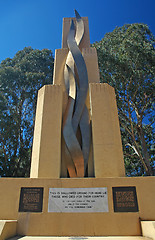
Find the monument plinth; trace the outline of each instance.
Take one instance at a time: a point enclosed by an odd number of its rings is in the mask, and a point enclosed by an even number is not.
[[[125,172],[121,139],[115,92],[113,88],[107,84],[99,83],[99,73],[96,49],[90,47],[88,17],[81,18],[76,11],[76,18],[65,18],[63,22],[63,28],[62,49],[56,50],[55,59],[53,85],[46,85],[39,90],[38,95],[31,166],[30,178],[0,178],[0,216],[2,220],[0,238],[4,239],[12,235],[41,236],[141,236],[141,220],[145,220],[150,225],[155,219],[155,210],[154,206],[155,198],[155,177],[125,177]],[[145,228],[144,232],[148,232],[148,224],[142,224]]]

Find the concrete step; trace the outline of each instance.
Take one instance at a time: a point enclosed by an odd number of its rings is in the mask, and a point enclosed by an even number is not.
[[[15,235],[16,234],[16,230],[17,222],[16,220],[0,220],[0,240],[3,240]]]
[[[23,237],[18,236],[14,237],[7,240],[151,240],[152,238],[145,237],[139,236],[114,236],[98,237],[83,237],[85,236],[77,237],[73,237],[75,236],[71,237],[72,236],[68,237],[55,237],[45,236],[47,237],[43,236],[25,236]]]

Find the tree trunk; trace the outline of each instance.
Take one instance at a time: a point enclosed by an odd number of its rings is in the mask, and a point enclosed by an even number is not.
[[[139,133],[141,142],[142,150],[143,157],[144,161],[146,164],[148,168],[148,170],[147,174],[151,176],[153,176],[153,171],[152,171],[149,159],[149,155],[147,149],[147,147],[145,139],[143,130],[142,126],[143,125],[139,126]]]

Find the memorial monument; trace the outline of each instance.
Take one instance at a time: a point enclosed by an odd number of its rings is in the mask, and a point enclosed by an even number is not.
[[[31,178],[41,178],[78,177],[83,177],[87,175],[89,177],[120,177],[125,176],[125,172],[117,109],[114,89],[107,84],[100,84],[97,55],[96,49],[90,47],[89,31],[87,18],[81,18],[75,10],[76,15],[76,19],[65,18],[63,24],[62,49],[56,49],[53,85],[44,86],[39,92],[36,115],[36,121],[34,135],[34,139],[31,169]]]
[[[154,233],[155,209],[154,205],[155,199],[155,177],[125,177],[125,172],[117,107],[114,89],[107,84],[100,84],[98,64],[96,49],[90,47],[88,17],[81,17],[75,10],[75,18],[64,18],[63,24],[62,49],[56,50],[55,59],[53,85],[46,85],[41,88],[38,93],[31,166],[30,178],[0,178],[0,239],[5,239],[14,235],[37,236],[143,236],[153,237],[148,232]]]

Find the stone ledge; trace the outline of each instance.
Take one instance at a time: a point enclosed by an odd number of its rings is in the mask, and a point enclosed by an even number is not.
[[[4,240],[8,238],[16,235],[17,233],[16,234],[17,221],[15,220],[0,220],[0,240]]]
[[[141,221],[142,231],[142,233],[144,237],[148,237],[154,240],[155,240],[155,221]]]
[[[48,237],[31,236],[27,236],[21,237],[17,236],[15,237],[7,240],[19,240],[17,239],[22,240],[151,240],[151,238],[144,237],[140,236],[135,237],[131,236],[127,236],[125,237],[121,236],[109,237],[111,236],[103,237],[54,237],[46,236]]]

